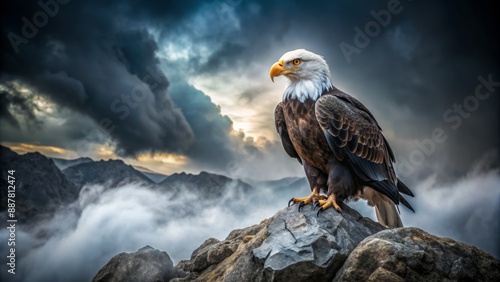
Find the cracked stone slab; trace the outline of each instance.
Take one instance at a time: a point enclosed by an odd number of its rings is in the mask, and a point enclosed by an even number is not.
[[[311,205],[306,205],[299,213],[296,206],[292,206],[277,213],[268,226],[268,236],[260,246],[253,250],[253,255],[264,267],[264,276],[267,281],[313,281],[331,281],[337,271],[355,247],[365,238],[385,228],[344,205],[342,215],[332,209],[328,209],[317,216]]]

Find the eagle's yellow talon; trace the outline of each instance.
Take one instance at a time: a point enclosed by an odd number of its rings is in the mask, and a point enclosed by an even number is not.
[[[319,207],[320,205],[320,210],[325,210],[329,208],[329,207],[333,207],[336,211],[340,212],[342,211],[341,207],[337,204],[336,200],[336,196],[333,194],[332,194],[325,200],[320,200],[318,203]]]
[[[300,203],[299,207],[299,211],[303,206],[313,202],[319,201],[327,199],[327,197],[319,194],[319,190],[318,188],[314,188],[309,196],[305,197],[297,198],[292,198],[289,202],[288,206],[290,206],[290,203],[297,204],[295,203]]]

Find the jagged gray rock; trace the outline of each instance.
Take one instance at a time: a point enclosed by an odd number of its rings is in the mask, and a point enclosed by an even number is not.
[[[222,241],[212,238],[208,239],[199,247],[193,252],[190,260],[182,261],[175,267],[182,271],[185,271],[189,273],[186,277],[173,280],[174,281],[194,281],[202,273],[209,275],[212,275],[211,271],[217,267],[224,268],[222,262],[227,258],[233,256],[233,254],[239,250],[240,251],[251,245],[246,245],[247,242],[257,236],[265,227],[268,220],[264,220],[261,224],[251,226],[247,228],[234,230]],[[199,280],[211,280],[207,277]],[[246,281],[244,278],[242,281]]]
[[[186,271],[196,273],[195,277],[200,281],[331,281],[335,274],[352,250],[366,237],[384,229],[381,225],[363,217],[354,210],[343,204],[343,214],[330,209],[317,216],[311,205],[307,205],[299,213],[296,205],[280,211],[274,216],[258,225],[245,229],[232,232],[225,241],[205,243],[193,253],[191,260],[179,263],[179,267]],[[194,276],[190,276],[176,281],[192,281]],[[210,253],[218,254],[215,260],[210,261]],[[213,263],[218,260],[222,261],[218,264]]]
[[[95,282],[150,282],[168,281],[177,277],[183,276],[184,274],[175,269],[172,261],[167,253],[162,251],[157,250],[149,246],[145,246],[134,253],[121,253],[113,257],[97,274],[92,281]]]
[[[199,247],[194,251],[191,257],[191,262],[184,262],[183,269],[192,272],[200,272],[204,270],[210,266],[219,263],[227,257],[234,253],[237,248],[237,244],[233,242],[229,241],[220,242],[220,241],[214,238],[209,238]]]
[[[253,255],[264,267],[264,275],[267,281],[323,281],[330,281],[352,250],[365,238],[385,228],[381,225],[361,216],[360,214],[344,205],[342,215],[331,209],[317,216],[311,205],[304,207],[302,212],[295,211],[296,208],[282,210],[273,218],[268,227],[269,234],[260,247],[253,250]]]
[[[500,281],[500,262],[488,254],[472,246],[449,239],[434,236],[417,228],[399,228],[380,232],[363,240],[350,255],[336,276],[334,281],[461,281]]]

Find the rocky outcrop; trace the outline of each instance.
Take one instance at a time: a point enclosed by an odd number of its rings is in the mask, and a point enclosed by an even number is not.
[[[182,262],[177,266],[186,271],[190,272],[190,276],[176,281],[192,281],[196,276],[199,281],[331,281],[335,274],[352,250],[366,237],[384,229],[381,225],[361,216],[355,211],[344,205],[344,210],[341,215],[332,209],[323,212],[318,217],[310,204],[298,212],[297,205],[280,211],[273,217],[247,229],[234,231],[222,242],[211,240],[206,242],[194,252],[191,260]]]
[[[278,213],[268,225],[268,236],[260,246],[253,250],[253,255],[263,266],[263,276],[265,281],[323,281],[331,281],[333,276],[353,249],[365,238],[383,229],[381,225],[359,215],[356,211],[345,206],[341,215],[332,209],[317,216],[315,212],[309,204],[302,212],[295,211],[296,207]]]
[[[437,237],[416,228],[399,228],[380,232],[363,240],[350,255],[336,276],[334,281],[461,281],[500,281],[500,262],[488,254],[472,246],[457,242],[451,239]]]
[[[134,253],[122,253],[115,256],[99,271],[92,281],[97,282],[145,282],[168,281],[176,277],[182,276],[184,274],[174,268],[172,261],[167,253],[155,249],[149,246],[145,246]]]
[[[261,267],[253,261],[252,250],[260,245],[267,236],[267,226],[270,220],[268,219],[257,225],[254,225],[244,229],[233,230],[225,240],[221,241],[212,238],[207,240],[193,252],[190,260],[178,262],[177,268],[188,273],[187,277],[171,280],[176,282],[185,281],[216,281],[225,278],[225,270],[237,268],[231,273],[236,280],[240,276],[242,281],[253,281],[254,275],[253,271],[258,271]]]
[[[450,239],[437,237],[415,228],[403,228],[388,230],[369,219],[363,217],[354,210],[343,204],[342,214],[330,209],[317,216],[315,210],[309,205],[299,212],[296,205],[282,210],[274,216],[248,228],[233,231],[222,241],[212,238],[207,240],[193,252],[189,260],[182,261],[175,267],[176,275],[171,282],[200,281],[344,281],[500,281],[500,262],[491,256],[476,248]],[[171,264],[167,264],[163,268],[171,270]],[[135,268],[137,273],[143,273],[141,269]],[[97,281],[115,281],[113,280],[93,280]],[[128,274],[135,275],[135,271]]]

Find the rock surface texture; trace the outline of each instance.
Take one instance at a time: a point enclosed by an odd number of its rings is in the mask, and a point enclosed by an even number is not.
[[[252,251],[253,256],[263,267],[263,274],[260,279],[266,281],[331,281],[335,274],[352,250],[365,238],[383,229],[381,225],[361,216],[354,210],[344,207],[342,215],[331,209],[317,216],[315,212],[310,205],[303,208],[303,212],[298,212],[295,207],[282,211],[275,215],[267,227],[268,235],[261,245]]]
[[[172,276],[145,276],[141,267],[151,267],[145,264],[139,263],[132,268],[116,267],[115,257],[99,272],[94,281],[119,281],[117,280],[96,280],[100,277],[139,277],[143,281],[170,281],[174,282],[195,281],[326,281],[500,281],[500,262],[486,253],[476,248],[450,239],[436,237],[416,228],[403,228],[388,230],[344,205],[342,215],[330,209],[317,216],[315,211],[309,204],[299,213],[296,205],[282,210],[274,216],[248,228],[233,231],[222,241],[212,238],[208,239],[193,252],[189,260],[181,261],[173,270],[171,261],[167,261],[163,268],[158,267],[156,271],[165,270]],[[133,265],[134,257],[127,257],[127,265]]]
[[[334,281],[500,281],[500,262],[488,254],[472,246],[457,242],[451,239],[436,237],[417,228],[399,228],[380,232],[363,240],[350,255],[336,276]]]
[[[168,281],[176,277],[182,276],[183,274],[174,269],[173,263],[168,254],[164,252],[155,249],[149,246],[145,246],[134,253],[122,253],[115,256],[99,271],[92,281],[95,282],[145,282]]]

